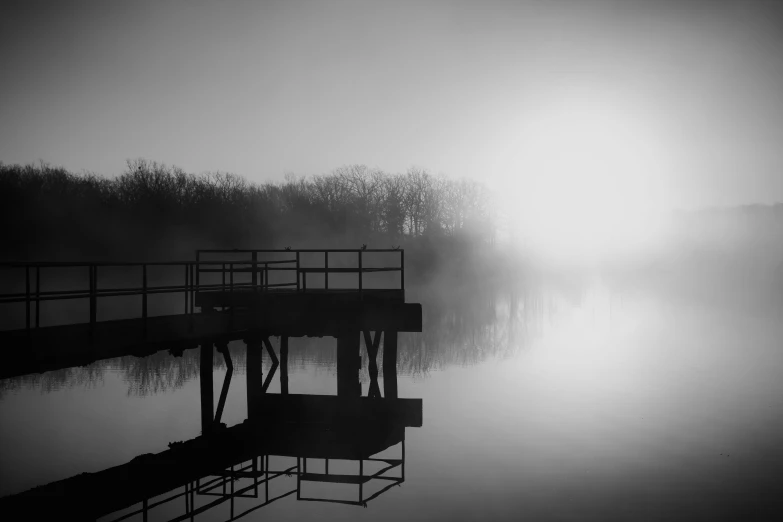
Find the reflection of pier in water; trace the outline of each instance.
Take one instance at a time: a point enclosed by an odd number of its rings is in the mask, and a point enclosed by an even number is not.
[[[205,344],[201,349],[204,365],[201,372],[202,434],[194,439],[169,445],[169,450],[156,454],[140,455],[128,463],[95,473],[87,473],[32,489],[0,500],[0,512],[24,514],[26,518],[66,517],[73,519],[93,519],[113,514],[109,519],[120,520],[136,515],[146,519],[150,510],[185,510],[168,518],[172,520],[185,520],[228,502],[231,520],[237,518],[287,496],[295,495],[298,500],[335,502],[361,506],[405,480],[405,428],[422,426],[422,403],[420,399],[398,399],[396,395],[395,376],[384,375],[385,397],[381,397],[376,374],[372,375],[367,397],[362,395],[361,386],[344,384],[335,396],[315,396],[288,394],[285,372],[280,372],[281,394],[270,394],[265,391],[281,364],[274,364],[265,380],[261,378],[261,346],[248,342],[247,420],[229,428],[220,422],[233,373],[230,355],[222,349],[228,367],[216,411],[213,406],[211,358],[213,347]],[[309,483],[339,484],[355,488],[353,500],[309,497],[303,486]],[[353,461],[358,473],[334,472],[335,461]],[[295,464],[279,469],[270,469],[270,458],[295,458]],[[281,493],[270,495],[270,485],[285,482],[289,477],[292,484]],[[238,510],[237,499],[259,499],[252,507]],[[398,445],[398,457],[375,456]],[[280,359],[266,342],[272,361],[281,361],[286,355],[281,349]],[[366,487],[379,481],[384,486],[368,494]],[[313,459],[323,460],[322,472],[313,470]],[[366,466],[383,466],[373,471]],[[337,379],[348,379],[345,373]]]

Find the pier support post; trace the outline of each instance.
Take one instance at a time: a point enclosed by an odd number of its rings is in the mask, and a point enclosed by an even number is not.
[[[227,394],[229,389],[233,373],[233,364],[226,341],[221,343],[217,343],[217,351],[223,355],[227,370],[225,375],[223,384],[218,402],[217,409],[214,415],[214,426],[220,425],[223,412],[227,398]]]
[[[376,331],[374,338],[370,331],[366,330],[363,332],[368,358],[368,371],[370,378],[370,383],[368,393],[368,397],[380,398],[381,396],[380,390],[378,384],[378,376],[377,355],[382,335],[382,331]]]
[[[280,341],[280,393],[283,395],[288,395],[288,354],[289,336],[281,336]]]
[[[361,367],[360,344],[360,332],[356,331],[351,333],[340,335],[337,339],[337,395],[348,397],[360,397],[362,393],[359,378],[359,372]]]
[[[384,394],[384,398],[398,398],[397,377],[397,349],[398,331],[384,331],[383,364]]]
[[[202,435],[208,435],[213,429],[214,412],[213,381],[213,344],[211,342],[200,345],[200,384],[201,406],[201,415]]]
[[[254,421],[258,416],[260,409],[260,402],[262,398],[263,391],[262,368],[262,342],[259,340],[245,340],[246,346],[246,376],[247,398],[247,418]]]

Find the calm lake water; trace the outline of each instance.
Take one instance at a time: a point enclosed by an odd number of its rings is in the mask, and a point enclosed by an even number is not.
[[[425,303],[425,332],[400,336],[399,397],[423,399],[423,427],[405,430],[405,480],[362,507],[284,498],[248,515],[246,519],[393,520],[453,519],[610,520],[772,520],[783,510],[783,446],[783,324],[780,310],[691,305],[641,296],[616,297],[596,289],[576,299],[553,297],[509,305],[507,301],[432,315]],[[201,434],[198,359],[193,349],[180,359],[163,353],[147,359],[123,358],[81,368],[2,382],[0,401],[0,497],[50,482],[123,464],[141,454],[165,451],[170,442],[191,439]],[[309,340],[291,339],[290,393],[336,395],[333,338]],[[242,422],[247,414],[243,344],[231,343],[235,367],[222,420],[229,426]],[[355,485],[313,485],[320,497],[348,498],[355,494]],[[183,513],[184,501],[154,510],[150,520],[168,519]],[[228,503],[195,517],[199,520],[228,520]],[[216,355],[214,394],[216,403],[227,371]],[[278,488],[295,487],[296,477],[281,477]],[[259,503],[255,499],[239,499],[238,512]],[[399,458],[399,445],[383,453]],[[362,390],[367,394],[366,354]],[[276,378],[268,391],[279,391]],[[270,363],[264,356],[264,375]]]

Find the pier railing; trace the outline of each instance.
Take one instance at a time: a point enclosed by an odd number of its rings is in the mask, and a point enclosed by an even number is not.
[[[358,293],[364,292],[364,274],[384,272],[396,272],[400,274],[399,289],[404,291],[404,250],[398,249],[332,249],[328,250],[308,249],[293,250],[287,249],[258,249],[254,250],[196,250],[196,286],[200,285],[202,274],[218,272],[222,274],[221,287],[232,289],[237,286],[234,281],[234,274],[251,273],[251,281],[242,283],[240,287],[266,291],[272,288],[287,288],[302,292],[307,292],[307,274],[318,274],[324,277],[324,289],[329,290],[329,276],[339,274],[357,274]],[[399,265],[391,266],[369,267],[365,265],[366,255],[371,254],[391,254],[399,254]],[[356,256],[356,266],[330,266],[330,253],[333,261],[335,256]],[[294,274],[295,278],[290,281],[272,283],[269,275],[276,272]],[[231,258],[218,261],[209,260],[209,264],[219,264],[220,268],[205,266],[204,259],[210,255],[235,256]],[[302,262],[303,254],[323,261],[317,266],[304,266]]]
[[[395,249],[277,250],[198,250],[194,261],[144,262],[0,262],[0,304],[24,304],[25,329],[29,330],[40,327],[41,303],[49,301],[89,300],[89,320],[84,323],[96,324],[100,298],[141,296],[140,318],[146,320],[148,316],[148,296],[159,294],[183,294],[182,308],[184,315],[193,315],[196,292],[209,291],[237,292],[254,291],[267,292],[280,291],[308,293],[307,274],[322,274],[324,278],[324,290],[330,290],[329,276],[337,274],[358,274],[358,288],[346,289],[361,294],[364,290],[364,278],[367,273],[396,272],[400,274],[399,289],[404,291],[404,251]],[[74,289],[64,290],[45,290],[47,274],[59,269],[81,270],[87,278],[87,284]],[[129,287],[101,286],[101,272],[112,269],[137,269],[138,284]],[[383,267],[369,267],[364,265],[366,254],[394,252],[399,255],[399,266]],[[148,281],[152,271],[174,271],[178,267],[181,271],[181,282],[175,282],[170,273],[166,277],[168,284],[149,285]],[[330,255],[356,255],[356,266],[330,266]],[[323,256],[323,264],[319,266],[304,266],[301,259],[303,254],[310,256],[319,254]],[[294,273],[295,280],[284,282],[271,282],[270,273]],[[220,282],[207,282],[202,280],[205,274],[220,274]],[[250,274],[250,281],[235,281],[236,274]],[[231,255],[231,259],[205,259],[208,255]],[[292,256],[284,259],[271,259],[272,255]],[[25,289],[20,289],[23,280]]]

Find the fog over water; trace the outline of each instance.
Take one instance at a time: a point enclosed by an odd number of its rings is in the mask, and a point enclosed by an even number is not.
[[[263,509],[293,517],[360,518],[364,516],[467,519],[483,517],[514,519],[523,516],[572,519],[589,514],[591,519],[660,518],[730,520],[767,512],[779,503],[777,494],[783,453],[777,446],[783,427],[778,414],[782,400],[779,307],[753,311],[678,301],[655,295],[618,295],[594,284],[575,295],[549,293],[530,301],[501,299],[487,308],[470,302],[433,322],[426,322],[423,334],[407,334],[400,346],[400,396],[424,398],[425,426],[407,434],[407,479],[402,489],[378,498],[371,512],[282,502]],[[169,442],[192,438],[199,433],[198,356],[186,351],[181,359],[162,353],[145,359],[127,358],[5,382],[0,407],[3,471],[1,494],[10,494],[47,482],[124,463],[139,454],[162,451]],[[291,393],[335,394],[333,339],[292,340],[290,358]],[[228,426],[242,421],[246,414],[243,345],[231,344],[235,367],[223,420]],[[219,393],[225,368],[216,354],[215,395]],[[368,386],[365,362],[362,381]]]
[[[338,520],[767,521],[783,511],[783,152],[783,2],[757,0],[416,1],[114,2],[10,2],[0,17],[0,258],[0,453],[0,520],[78,517],[103,520]]]

